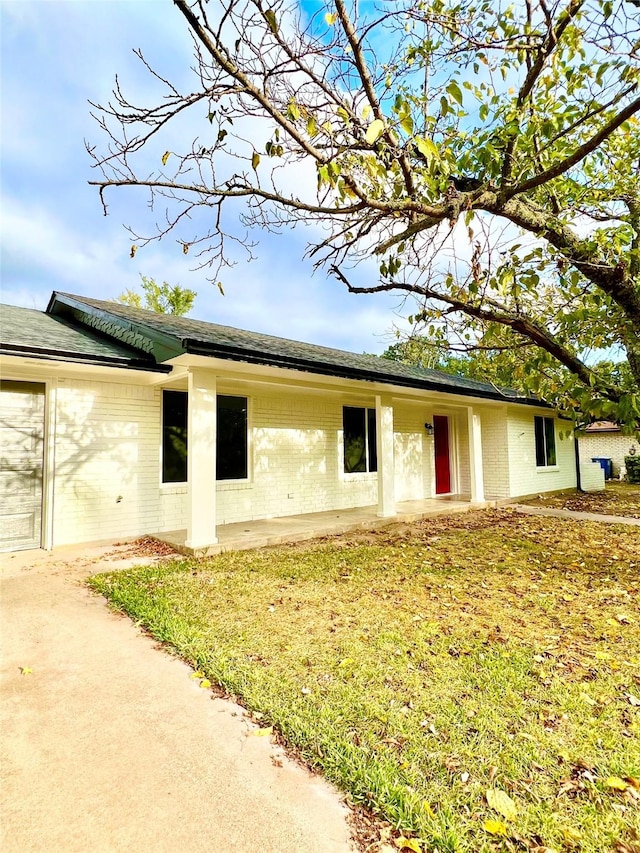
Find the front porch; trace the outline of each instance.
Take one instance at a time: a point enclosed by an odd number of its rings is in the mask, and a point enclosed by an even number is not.
[[[153,538],[170,545],[183,554],[190,556],[209,556],[228,551],[250,549],[296,542],[358,530],[375,529],[395,523],[411,522],[425,518],[446,514],[462,513],[495,505],[494,501],[472,502],[465,500],[447,498],[397,502],[395,515],[380,517],[377,505],[226,524],[216,527],[218,543],[200,548],[193,548],[186,545],[187,529],[152,534]]]

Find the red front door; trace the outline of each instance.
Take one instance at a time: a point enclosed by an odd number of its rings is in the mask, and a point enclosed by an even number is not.
[[[450,454],[449,453],[449,430],[448,417],[444,416],[434,415],[434,437],[435,459],[435,476],[436,494],[446,494],[451,492]]]

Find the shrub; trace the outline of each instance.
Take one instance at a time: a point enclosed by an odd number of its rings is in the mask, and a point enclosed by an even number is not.
[[[629,455],[624,458],[628,482],[635,484],[640,484],[640,455]]]

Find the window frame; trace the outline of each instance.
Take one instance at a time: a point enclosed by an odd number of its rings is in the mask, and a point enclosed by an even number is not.
[[[358,406],[343,404],[342,409],[342,475],[347,477],[378,474],[376,409],[365,406]],[[345,423],[345,414],[347,409],[362,412],[364,432],[362,437],[364,441],[364,470],[347,470],[347,447]]]
[[[546,470],[558,468],[557,455],[557,441],[555,425],[555,418],[547,416],[542,416],[536,415],[534,418],[534,439],[535,445],[536,467],[539,470]]]
[[[251,444],[251,431],[250,427],[251,415],[251,403],[250,399],[247,395],[226,393],[216,395],[216,484],[219,486],[225,486],[235,484],[245,484],[251,481],[251,463],[252,459]],[[241,399],[245,400],[245,461],[246,475],[243,477],[218,478],[219,452],[219,402],[221,398],[228,398]]]
[[[230,394],[216,394],[216,487],[223,487],[235,484],[246,484],[251,481],[252,464],[251,400],[248,396],[241,394]],[[189,405],[188,392],[180,389],[162,388],[160,419],[160,486],[162,490],[167,491],[178,488],[185,488],[188,484],[188,460],[189,456],[188,433],[188,409]],[[229,478],[219,479],[217,475],[218,471],[219,432],[218,427],[218,399],[227,397],[245,399],[246,409],[245,436],[246,476],[242,478]],[[185,408],[186,430],[185,476],[185,480],[165,480],[165,397],[166,393],[184,395]]]
[[[163,388],[161,399],[161,430],[160,453],[160,479],[161,487],[167,489],[186,486],[188,482],[188,455],[189,451],[188,444],[188,392],[169,388]],[[173,480],[165,479],[165,468],[166,452],[165,437],[166,433],[165,424],[165,399],[167,394],[176,395],[182,395],[185,403],[185,455],[184,459],[185,475],[184,480]]]

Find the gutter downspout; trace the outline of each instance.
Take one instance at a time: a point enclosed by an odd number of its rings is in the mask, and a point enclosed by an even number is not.
[[[580,457],[579,444],[578,439],[574,432],[574,452],[575,456],[576,476],[576,487],[579,492],[583,492],[581,480],[580,461]]]

